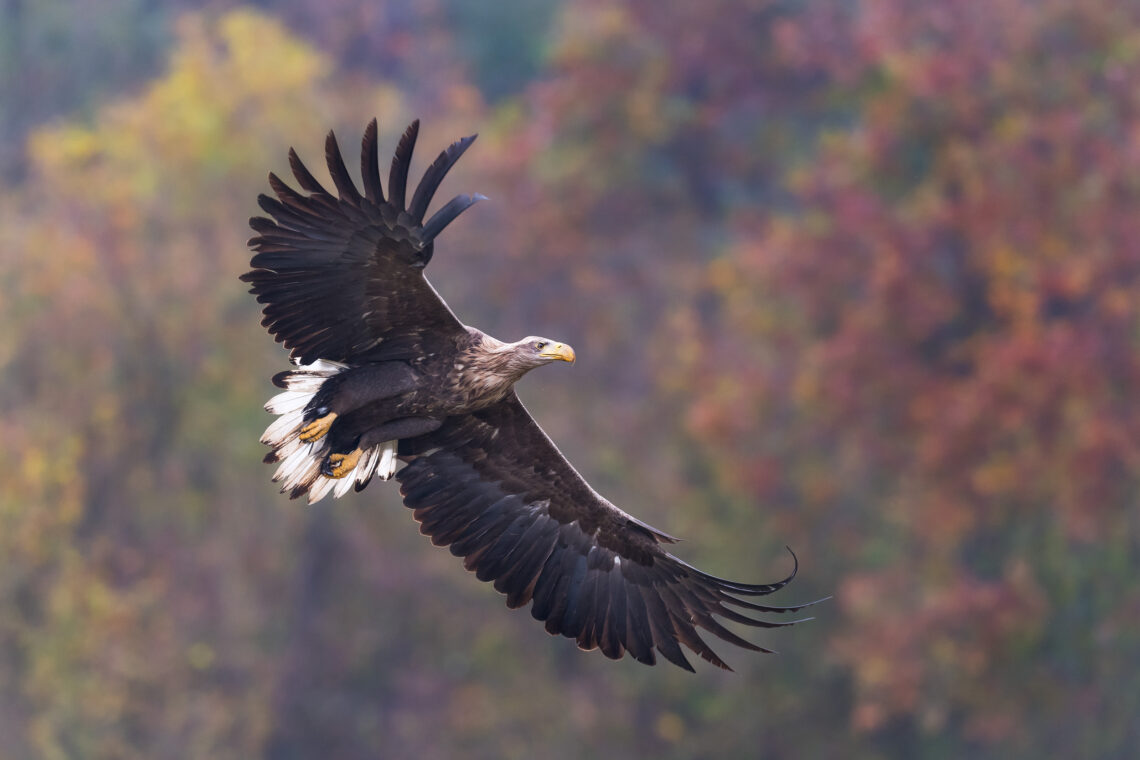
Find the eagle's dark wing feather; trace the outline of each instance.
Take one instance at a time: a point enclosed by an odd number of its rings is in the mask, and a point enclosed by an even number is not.
[[[447,545],[481,581],[491,581],[513,609],[533,600],[532,616],[543,621],[548,632],[574,638],[583,649],[600,648],[607,657],[618,659],[627,651],[642,663],[653,664],[658,653],[682,668],[693,670],[679,645],[684,644],[712,664],[729,669],[698,634],[698,627],[732,644],[756,651],[768,651],[727,630],[716,617],[755,627],[780,627],[801,621],[767,622],[737,611],[789,613],[808,605],[774,608],[743,599],[769,594],[790,583],[796,571],[778,583],[754,585],[735,583],[703,573],[664,550],[661,545],[676,540],[623,512],[598,495],[568,463],[512,392],[506,399],[478,413],[451,418],[437,432],[401,442],[400,454],[410,463],[397,474],[405,502],[435,545]]]
[[[411,209],[404,209],[405,188],[418,122],[409,126],[395,154],[390,174],[389,199],[385,201],[379,173],[376,123],[374,119],[365,130],[361,153],[363,196],[352,181],[332,131],[326,141],[326,162],[337,193],[334,197],[313,176],[292,149],[288,155],[295,179],[307,196],[295,191],[273,173],[268,177],[276,198],[261,194],[258,205],[272,218],[256,217],[249,222],[257,235],[249,242],[256,252],[251,261],[252,271],[242,276],[264,307],[263,325],[303,364],[322,359],[345,362],[379,358],[386,345],[399,345],[402,352],[414,354],[432,340],[464,330],[460,322],[426,280],[422,270],[432,256],[434,239],[445,226],[482,196],[457,196],[425,222],[424,216],[436,188],[475,137],[455,142],[432,163],[414,193]]]

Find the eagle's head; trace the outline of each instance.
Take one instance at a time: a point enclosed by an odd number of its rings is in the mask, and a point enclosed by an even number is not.
[[[471,365],[476,372],[485,375],[487,381],[496,378],[511,385],[532,369],[557,361],[575,362],[575,353],[569,345],[539,336],[531,336],[512,343],[503,343],[489,336],[483,335],[481,340],[474,346]]]
[[[539,336],[529,336],[513,344],[516,355],[521,362],[533,367],[540,366],[558,360],[573,363],[575,359],[575,352],[569,345]]]

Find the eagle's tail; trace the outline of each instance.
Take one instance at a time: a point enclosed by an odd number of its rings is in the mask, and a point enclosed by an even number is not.
[[[274,376],[274,384],[286,390],[267,401],[264,409],[279,416],[266,430],[260,440],[274,449],[264,458],[267,463],[281,463],[271,480],[282,483],[281,492],[297,498],[307,493],[310,505],[331,493],[338,498],[354,487],[359,492],[374,477],[386,480],[393,476],[397,467],[396,452],[397,441],[383,442],[362,453],[353,469],[340,478],[331,478],[322,474],[321,467],[329,453],[328,436],[323,436],[315,440],[304,440],[302,433],[306,426],[305,411],[309,403],[329,378],[347,369],[347,365],[325,360],[317,361]]]

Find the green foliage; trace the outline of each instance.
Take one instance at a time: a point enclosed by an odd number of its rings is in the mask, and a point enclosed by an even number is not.
[[[1134,504],[1140,481],[1135,240],[1140,148],[1132,114],[1140,71],[1140,18],[1128,3],[1001,0],[985,4],[573,1],[505,17],[460,2],[316,4],[293,0],[275,17],[243,9],[166,21],[148,4],[119,3],[85,34],[142,68],[160,41],[172,40],[162,73],[123,98],[105,94],[131,79],[115,66],[91,66],[51,110],[90,116],[38,127],[17,147],[27,177],[0,188],[0,301],[7,330],[0,334],[0,456],[9,465],[0,488],[0,721],[5,757],[666,757],[1122,757],[1137,749],[1140,533]],[[689,539],[677,553],[721,575],[760,580],[786,571],[785,542],[799,553],[802,573],[783,598],[796,601],[836,593],[810,624],[757,636],[780,657],[725,653],[739,672],[687,674],[577,653],[422,540],[390,485],[311,510],[274,493],[256,441],[269,417],[259,410],[285,357],[258,326],[257,308],[235,278],[247,265],[245,218],[291,144],[315,167],[324,130],[335,125],[346,149],[373,114],[387,146],[410,117],[424,116],[423,155],[478,128],[482,138],[446,182],[494,198],[449,227],[429,274],[462,318],[503,337],[550,333],[579,349],[575,368],[534,373],[520,390],[547,430],[606,496],[650,522]],[[4,66],[81,17],[16,3],[34,36],[0,35]],[[21,104],[31,84],[6,80],[0,97]],[[50,113],[30,108],[28,122],[0,124],[13,135]]]
[[[444,0],[444,14],[454,31],[454,43],[463,58],[470,61],[472,78],[486,98],[494,103],[521,91],[539,74],[545,57],[550,27],[559,3],[555,0],[501,0],[492,4],[474,0]]]
[[[18,177],[26,165],[21,136],[38,123],[71,112],[90,112],[98,102],[119,87],[140,84],[161,59],[161,51],[171,38],[159,4],[134,0],[104,0],[96,5],[56,0],[12,0],[0,6],[0,178]]]

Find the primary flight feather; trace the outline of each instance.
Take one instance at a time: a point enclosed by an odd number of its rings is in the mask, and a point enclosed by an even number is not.
[[[506,595],[509,608],[527,605],[551,634],[561,634],[617,660],[626,652],[642,663],[654,664],[657,656],[692,671],[681,644],[717,666],[729,669],[700,636],[698,629],[750,650],[769,652],[727,629],[719,619],[756,627],[780,627],[800,621],[768,622],[746,613],[788,613],[807,606],[774,607],[750,601],[786,586],[796,574],[770,584],[741,584],[703,573],[662,548],[676,540],[619,509],[593,490],[556,448],[519,401],[513,385],[534,368],[556,361],[574,362],[574,351],[564,343],[534,335],[508,344],[461,323],[424,277],[439,232],[483,196],[458,195],[425,220],[434,192],[475,136],[455,142],[430,165],[408,201],[407,180],[419,124],[414,121],[402,135],[389,170],[387,198],[382,190],[376,124],[374,119],[364,132],[361,154],[362,195],[350,176],[333,133],[326,138],[325,158],[337,194],[325,190],[291,149],[288,159],[300,193],[271,173],[268,180],[276,198],[261,194],[258,205],[270,216],[252,218],[252,270],[241,277],[264,308],[263,326],[288,349],[297,367],[273,377],[282,391],[265,405],[277,418],[263,434],[283,492],[312,501],[365,488],[372,478],[399,480],[404,501],[432,542],[463,558],[465,567]]]

